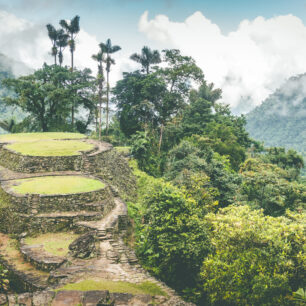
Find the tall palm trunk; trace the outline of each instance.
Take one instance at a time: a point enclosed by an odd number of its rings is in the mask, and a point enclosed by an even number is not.
[[[108,135],[109,123],[109,71],[107,71],[107,99],[106,104],[107,102],[106,107],[106,135]]]
[[[74,97],[72,100],[71,115],[72,130],[74,130],[75,113],[75,104]],[[74,67],[73,49],[71,49],[71,70],[73,73]]]
[[[99,82],[99,140],[101,140],[102,128],[102,88],[103,90],[102,85],[102,78]]]

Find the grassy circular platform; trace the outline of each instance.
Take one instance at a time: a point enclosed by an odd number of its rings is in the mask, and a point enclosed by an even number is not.
[[[107,290],[110,292],[124,293],[139,294],[148,294],[154,296],[154,295],[167,296],[167,295],[157,284],[147,281],[142,283],[136,284],[128,282],[118,281],[114,281],[102,279],[96,279],[98,280],[90,279],[86,279],[79,282],[67,284],[60,288],[55,291],[64,291],[71,290],[84,291]]]
[[[0,142],[28,142],[42,140],[63,139],[81,139],[86,137],[85,135],[77,133],[54,132],[53,132],[47,132],[43,133],[23,133],[9,134],[1,135],[0,138]]]
[[[19,153],[23,155],[34,156],[69,156],[80,155],[82,151],[88,151],[94,149],[94,145],[82,141],[74,140],[42,140],[44,141],[26,142],[18,142],[10,144],[5,146],[7,149],[12,150]]]
[[[43,177],[39,177],[15,180],[10,182],[10,187],[15,193],[23,195],[24,194],[38,194],[51,195],[72,194],[95,191],[101,189],[105,186],[101,181],[85,177],[77,176],[45,176]]]
[[[25,243],[30,246],[33,245],[41,245],[43,250],[47,253],[52,255],[59,256],[65,256],[68,254],[69,250],[69,246],[76,238],[77,240],[78,235],[71,233],[66,232],[62,233],[48,233],[40,235],[36,237],[29,237],[25,238]]]

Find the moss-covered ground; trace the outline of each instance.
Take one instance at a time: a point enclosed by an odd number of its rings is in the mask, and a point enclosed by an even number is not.
[[[20,194],[43,194],[48,195],[71,194],[95,191],[101,189],[105,186],[101,181],[85,177],[77,176],[45,176],[43,177],[39,177],[23,179],[15,180],[10,182],[10,187],[15,193]]]
[[[0,138],[0,142],[26,142],[31,141],[29,142],[40,140],[64,139],[81,139],[86,137],[85,135],[77,133],[73,133],[53,132],[46,132],[44,133],[23,133],[9,134],[1,135]]]
[[[36,156],[67,156],[80,155],[80,151],[88,151],[94,148],[94,145],[82,141],[74,140],[43,140],[45,141],[23,142],[17,142],[6,146],[7,149],[12,150],[19,153],[23,155]]]
[[[166,296],[166,294],[157,284],[149,282],[144,282],[140,284],[136,284],[127,282],[118,281],[118,282],[106,280],[97,280],[87,279],[89,280],[84,280],[77,283],[67,284],[61,288],[57,289],[57,291],[68,290],[86,291],[95,290],[107,290],[110,292],[140,294],[159,295]]]
[[[69,251],[69,246],[76,238],[77,240],[78,235],[71,233],[66,232],[62,233],[48,233],[40,235],[36,237],[26,237],[25,241],[27,245],[42,245],[43,250],[49,254],[57,256],[63,256],[63,257],[67,255]]]

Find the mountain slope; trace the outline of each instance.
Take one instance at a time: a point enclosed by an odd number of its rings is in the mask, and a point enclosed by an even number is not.
[[[282,87],[277,90],[264,101],[261,105],[257,107],[247,115],[247,130],[252,138],[263,141],[265,146],[281,146],[287,148],[287,149],[292,148],[303,154],[304,158],[306,158],[306,74],[302,74],[291,78],[284,83]]]
[[[21,63],[13,60],[0,53],[0,121],[9,119],[13,118],[17,119],[22,119],[22,115],[20,111],[15,108],[6,106],[3,102],[3,97],[9,94],[8,90],[1,85],[1,81],[6,78],[10,78],[16,75],[26,74],[31,72],[31,70]],[[4,134],[4,130],[0,128],[0,134]]]

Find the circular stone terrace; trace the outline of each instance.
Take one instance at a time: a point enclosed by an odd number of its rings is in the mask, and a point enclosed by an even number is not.
[[[84,139],[87,137],[83,134],[77,133],[53,132],[45,132],[43,133],[18,133],[1,135],[0,138],[0,143],[4,143],[25,142],[29,142],[43,140],[53,140]]]
[[[106,185],[100,181],[96,179],[80,176],[45,176],[39,177],[13,180],[6,183],[6,190],[10,190],[13,194],[22,195],[36,194],[43,195],[62,195],[73,194],[86,193],[95,191],[103,189]]]
[[[87,139],[85,135],[74,133],[27,133],[0,135],[0,164],[5,167],[13,171],[29,173],[38,172],[71,171],[82,171],[86,163],[86,157],[84,160],[84,155],[100,153],[111,149],[111,145],[93,140]]]
[[[17,179],[5,181],[1,182],[1,188],[7,193],[14,204],[13,208],[15,212],[23,214],[37,214],[57,212],[67,212],[90,211],[102,213],[109,211],[115,205],[109,187],[101,181],[97,179],[80,175],[55,175],[53,176],[45,176]]]

